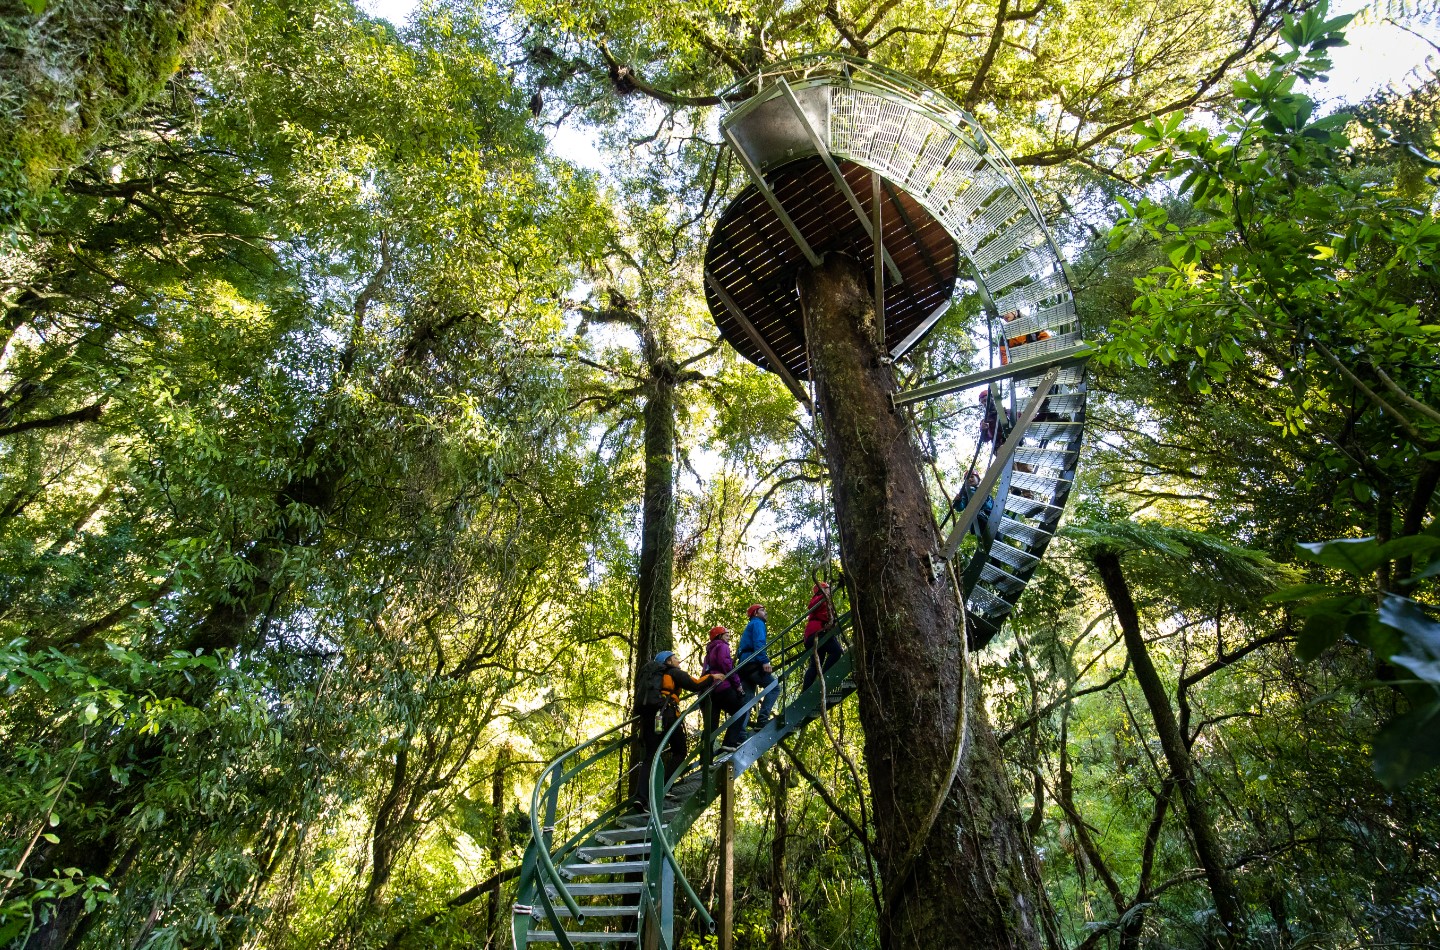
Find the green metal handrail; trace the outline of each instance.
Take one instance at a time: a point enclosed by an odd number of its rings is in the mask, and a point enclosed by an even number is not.
[[[574,950],[556,910],[556,897],[577,923],[585,920],[584,908],[578,904],[557,867],[626,809],[623,802],[614,803],[558,846],[552,841],[560,789],[592,766],[626,748],[631,737],[614,735],[635,725],[639,717],[632,717],[572,747],[551,760],[539,776],[532,792],[530,819],[533,851],[522,874],[521,893],[526,893],[527,881],[535,890],[535,899],[562,947]],[[658,819],[667,792],[697,757],[703,759],[707,782],[713,739],[761,700],[763,692],[745,703],[740,711],[719,722],[712,731],[701,730],[701,741],[686,755],[667,782],[661,769],[664,750],[673,732],[685,718],[702,709],[720,683],[716,682],[697,695],[662,737],[648,776],[652,802],[661,804],[651,812],[652,837],[659,840],[660,849],[652,849],[651,865],[637,905],[637,928],[643,925],[644,918],[658,910],[654,891],[665,860],[672,866],[690,903],[699,912],[707,929],[713,931],[715,922],[680,869],[671,844]],[[770,645],[783,640],[822,606],[816,603],[770,639],[766,648],[775,667],[776,682],[770,689],[780,689],[795,670],[801,668],[812,652],[799,637],[775,650]],[[837,618],[821,639],[836,635],[848,618],[848,613]],[[761,653],[760,649],[737,657],[735,671],[754,660]],[[661,940],[667,950],[670,942]]]
[[[605,739],[612,734],[635,724],[637,717],[631,718],[564,752],[549,763],[538,778],[532,793],[530,820],[538,867],[536,875],[542,879],[537,883],[538,894],[554,929],[564,945],[568,946],[546,890],[547,882],[554,885],[561,900],[577,922],[584,921],[584,913],[571,895],[556,867],[550,853],[551,841],[544,836],[547,831],[553,831],[554,811],[560,786],[591,764],[612,754],[625,746],[626,737],[621,737],[605,744],[603,748],[567,772],[560,772],[558,778],[550,778],[568,760]],[[547,778],[551,779],[548,789],[547,821],[543,826],[539,818],[541,790],[546,787]],[[580,836],[573,836],[559,851],[563,855],[573,848]]]
[[[648,892],[654,883],[661,861],[668,861],[692,907],[698,912],[709,932],[715,932],[715,923],[680,867],[662,822],[664,796],[683,773],[693,755],[704,760],[703,768],[708,768],[708,747],[716,735],[744,715],[753,700],[736,713],[717,723],[708,735],[702,730],[701,741],[676,767],[668,782],[663,779],[663,750],[668,746],[671,736],[687,716],[704,707],[719,684],[715,683],[697,695],[661,737],[650,766],[650,817],[652,844],[651,868],[647,871],[644,891],[653,907],[654,899]],[[783,678],[808,661],[820,643],[836,635],[849,618],[849,611],[843,615],[835,617],[830,628],[809,647],[805,647],[783,664],[775,685],[779,686]],[[823,601],[809,608],[780,632],[779,637],[784,637],[821,607]],[[761,652],[756,650],[736,661],[734,669],[738,669]],[[783,656],[802,643],[802,639],[782,648],[779,655]],[[658,855],[653,845],[657,842],[661,845]]]

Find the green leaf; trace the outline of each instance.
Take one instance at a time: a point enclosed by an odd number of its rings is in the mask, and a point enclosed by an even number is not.
[[[1338,591],[1334,586],[1325,584],[1300,584],[1280,589],[1263,598],[1264,603],[1283,603],[1307,599],[1322,594],[1333,594]]]
[[[1323,566],[1339,569],[1358,577],[1363,576],[1372,571],[1385,559],[1380,552],[1380,546],[1374,537],[1356,539],[1341,539],[1323,542],[1301,543],[1296,546],[1298,556]]]
[[[1297,639],[1296,655],[1303,662],[1308,662],[1313,660],[1341,639],[1345,631],[1344,618],[1335,614],[1314,614],[1307,618]]]
[[[1387,594],[1380,607],[1378,616],[1381,623],[1402,633],[1403,641],[1402,649],[1389,656],[1390,661],[1409,670],[1422,680],[1440,687],[1440,624],[1426,615],[1414,600]]]
[[[1380,553],[1385,560],[1393,560],[1420,555],[1429,555],[1440,550],[1440,537],[1425,535],[1412,535],[1386,542],[1380,549]]]
[[[1388,723],[1375,738],[1373,768],[1377,780],[1389,790],[1397,790],[1425,772],[1440,766],[1440,700],[1412,710]]]

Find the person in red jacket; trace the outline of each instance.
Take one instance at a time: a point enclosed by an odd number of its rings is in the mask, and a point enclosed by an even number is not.
[[[813,588],[808,610],[809,619],[804,629],[804,641],[806,648],[812,651],[811,659],[807,666],[803,681],[803,689],[809,689],[820,669],[827,670],[839,659],[843,652],[835,635],[825,636],[832,624],[831,584],[819,581]]]
[[[703,671],[715,677],[717,681],[711,696],[707,732],[714,730],[719,711],[731,716],[739,712],[744,703],[742,682],[734,667],[734,661],[728,640],[730,632],[727,628],[717,625],[710,630]],[[733,750],[746,740],[746,728],[743,717],[735,720],[727,729],[722,744],[724,749]]]

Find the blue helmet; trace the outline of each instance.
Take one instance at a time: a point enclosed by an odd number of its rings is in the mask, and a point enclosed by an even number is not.
[[[675,656],[674,651],[661,651],[655,655],[655,661],[663,664],[667,662],[671,657]]]

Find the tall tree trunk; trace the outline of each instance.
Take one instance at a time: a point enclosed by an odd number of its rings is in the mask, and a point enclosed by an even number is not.
[[[952,769],[962,680],[960,619],[955,597],[939,559],[939,543],[920,469],[920,457],[902,418],[892,409],[893,373],[875,326],[874,306],[862,267],[854,261],[834,254],[822,267],[801,274],[800,288],[834,493],[845,572],[850,588],[865,753],[874,808],[878,860],[886,898],[879,941],[885,948],[1040,948],[1042,900],[1036,867],[984,707],[968,695],[971,741],[968,755],[922,840],[917,840]]]
[[[661,360],[651,364],[643,414],[645,454],[641,545],[639,569],[639,632],[636,649],[642,662],[659,651],[673,649],[672,601],[675,520],[674,487],[675,423],[675,373],[669,361]]]
[[[502,746],[498,753],[491,785],[492,833],[489,851],[492,867],[498,872],[509,845],[508,830],[505,819],[505,799],[506,777],[510,755],[508,746]],[[502,944],[500,904],[502,895],[501,882],[497,879],[487,897],[486,914],[487,947],[498,947]]]
[[[1168,765],[1180,794],[1190,834],[1223,927],[1232,935],[1239,933],[1243,922],[1240,899],[1226,869],[1218,837],[1198,792],[1193,763],[1164,686],[1149,655],[1147,646],[1142,636],[1137,612],[1116,551],[1101,548],[1092,551],[1091,555],[1120,625],[1135,675],[1145,697]]]
[[[773,780],[766,768],[758,770],[773,798],[774,832],[770,849],[769,886],[771,897],[771,928],[767,944],[772,950],[783,950],[791,944],[793,904],[787,870],[787,854],[790,835],[789,824],[788,796],[792,771],[782,760],[775,763]]]
[[[657,344],[646,334],[644,348],[648,356],[649,372],[643,409],[644,469],[643,502],[638,586],[639,600],[639,620],[632,667],[636,675],[632,693],[632,708],[638,710],[641,685],[638,674],[644,663],[660,651],[673,649],[672,602],[675,521],[674,484],[676,371],[673,362],[654,353]],[[630,800],[636,799],[646,778],[638,766],[645,762],[641,727],[635,727],[630,745],[632,766],[628,787]]]

